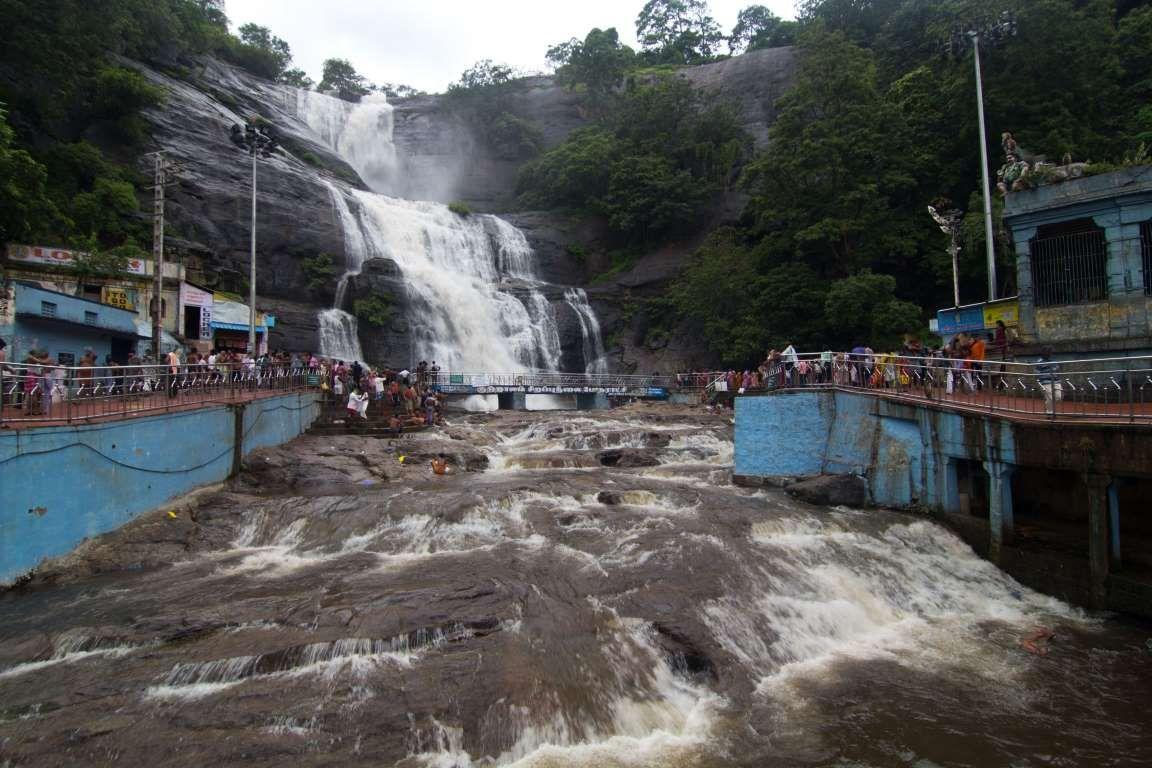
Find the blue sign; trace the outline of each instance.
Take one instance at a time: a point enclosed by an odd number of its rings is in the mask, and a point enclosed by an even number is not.
[[[668,398],[668,393],[666,389],[661,387],[650,387],[647,391],[647,397],[651,398],[664,399]]]
[[[937,314],[938,324],[938,333],[942,336],[950,336],[963,332],[979,331],[985,329],[984,318],[984,309],[982,305],[938,310]]]

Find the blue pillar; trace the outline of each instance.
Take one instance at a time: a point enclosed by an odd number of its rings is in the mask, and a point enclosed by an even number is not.
[[[1030,240],[1036,236],[1037,227],[1028,227],[1024,228],[1013,228],[1013,239],[1015,246],[1017,260],[1016,264],[1019,311],[1019,320],[1018,331],[1023,341],[1030,342],[1037,341],[1034,296],[1034,284],[1031,263]]]
[[[1111,567],[1118,569],[1121,564],[1120,523],[1120,513],[1118,491],[1120,481],[1114,480],[1108,487],[1108,500],[1110,543]]]
[[[1014,527],[1014,519],[1011,480],[1015,467],[1005,462],[992,460],[982,462],[990,481],[989,496],[990,560],[996,563],[1000,562],[1002,546],[1006,543],[1011,543]]]

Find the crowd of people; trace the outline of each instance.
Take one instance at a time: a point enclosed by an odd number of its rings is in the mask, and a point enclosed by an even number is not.
[[[388,419],[389,427],[397,432],[407,428],[436,425],[442,421],[443,398],[440,388],[441,368],[434,362],[421,361],[414,371],[367,367],[358,361],[347,364],[342,360],[329,361],[321,360],[317,371],[319,385],[330,402],[343,402],[350,417],[366,420],[373,403]]]
[[[741,371],[733,369],[715,377],[715,390],[732,393],[826,384],[873,389],[920,386],[929,397],[938,390],[950,395],[959,392],[981,392],[987,385],[990,375],[1005,374],[1013,362],[1017,335],[1000,320],[991,333],[960,333],[941,347],[926,346],[914,335],[906,335],[901,349],[891,352],[880,352],[865,344],[858,344],[848,352],[825,351],[815,355],[800,355],[791,343],[769,351],[759,366]],[[1054,373],[1056,366],[1050,359],[1050,351],[1046,351],[1033,371],[1046,400],[1061,398]]]

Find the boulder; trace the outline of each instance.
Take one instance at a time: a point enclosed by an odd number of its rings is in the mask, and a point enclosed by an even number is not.
[[[600,452],[597,457],[601,465],[608,467],[621,468],[634,468],[658,466],[660,462],[651,452],[644,449],[618,448]]]
[[[790,496],[815,505],[830,506],[862,507],[868,504],[868,488],[864,478],[857,475],[825,475],[798,482],[787,487],[786,491]]]

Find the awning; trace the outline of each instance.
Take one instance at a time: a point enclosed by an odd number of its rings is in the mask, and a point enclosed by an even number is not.
[[[161,329],[161,349],[164,351],[181,348],[183,345],[170,333],[165,329]],[[152,330],[151,323],[147,320],[137,319],[135,322],[137,330],[137,335],[142,339],[150,341],[152,338]]]

